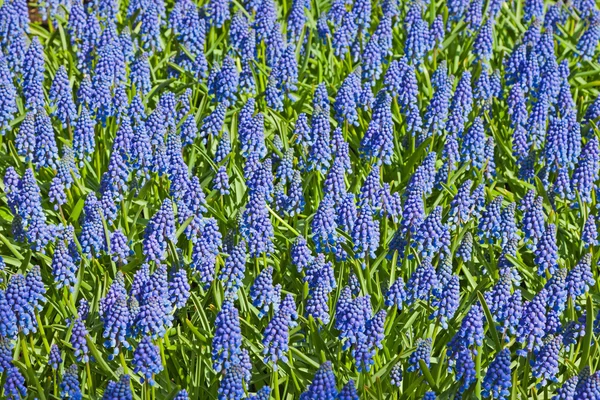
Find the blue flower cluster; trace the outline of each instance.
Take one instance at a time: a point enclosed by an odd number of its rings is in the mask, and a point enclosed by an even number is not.
[[[591,0],[544,2],[392,0],[335,0],[318,4],[303,0],[190,1],[138,0],[44,0],[32,5],[23,0],[6,0],[0,7],[0,173],[0,367],[3,398],[173,398],[347,400],[374,398],[522,398],[600,399],[600,376],[596,338],[600,331],[598,284],[600,151],[598,77],[600,8]]]

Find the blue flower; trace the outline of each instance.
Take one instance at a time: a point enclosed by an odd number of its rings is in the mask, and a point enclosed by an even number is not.
[[[334,400],[338,394],[336,384],[335,376],[332,369],[332,364],[330,361],[326,361],[320,366],[313,379],[310,385],[305,392],[300,395],[300,400],[321,400],[325,399],[330,400]]]
[[[516,240],[520,239],[517,226],[515,221],[516,203],[511,203],[501,211],[501,221],[500,226],[502,241],[504,244],[511,240]]]
[[[465,391],[477,380],[476,376],[475,363],[473,360],[472,353],[467,347],[461,347],[453,356],[453,358],[449,360],[450,367],[455,371],[455,380],[462,381],[462,383],[459,389],[459,393],[463,393]]]
[[[331,129],[328,116],[323,109],[317,109],[312,117],[311,135],[313,142],[308,155],[308,170],[317,170],[324,174],[330,166],[332,157],[331,146]]]
[[[52,261],[52,271],[56,284],[56,288],[60,289],[67,286],[72,293],[77,282],[77,276],[76,276],[78,268],[73,259],[67,247],[67,243],[63,240],[59,239],[56,244],[56,245]]]
[[[215,323],[215,332],[212,344],[212,353],[213,367],[218,373],[223,369],[228,370],[233,362],[239,355],[241,351],[241,345],[242,339],[238,312],[231,300],[226,300],[223,304],[221,310],[218,314]]]
[[[248,244],[249,250],[250,257],[257,257],[263,253],[269,253],[274,249],[273,244],[274,232],[267,207],[264,194],[260,192],[254,192],[249,195],[248,203],[242,217],[242,221],[240,225],[240,230],[242,235]]]
[[[452,88],[452,82],[449,76],[446,62],[444,60],[438,67],[432,77],[432,83],[435,89],[434,95],[428,105],[425,115],[425,127],[427,131],[422,134],[418,139],[418,144],[422,143],[424,139],[433,135],[437,136],[446,124],[446,120],[449,112],[451,92]]]
[[[89,110],[83,105],[79,117],[75,122],[75,126],[73,136],[73,149],[75,158],[80,161],[80,166],[83,166],[83,160],[91,161],[91,156],[94,152],[95,146],[95,136],[94,129],[95,125],[90,116]]]
[[[385,304],[390,307],[395,305],[399,311],[403,309],[403,303],[407,300],[407,295],[405,289],[405,285],[402,277],[398,277],[394,282],[389,288],[385,296]]]
[[[480,28],[473,45],[473,51],[477,59],[484,62],[488,62],[492,55],[493,37],[493,19],[488,19]]]
[[[438,288],[439,284],[438,278],[429,258],[424,258],[421,263],[411,275],[407,283],[407,296],[406,300],[407,304],[411,305],[418,300],[428,302],[434,289]]]
[[[215,176],[213,183],[213,189],[218,191],[222,196],[229,195],[230,193],[230,187],[228,174],[225,166],[220,166]]]
[[[441,258],[448,256],[450,252],[450,233],[448,227],[442,223],[442,210],[441,206],[437,206],[423,222],[419,227],[415,235],[412,245],[423,257],[431,258],[432,257],[439,253]]]
[[[172,306],[178,308],[184,308],[190,296],[190,285],[188,281],[187,273],[185,269],[181,268],[173,273],[169,282],[169,290],[168,288],[170,302],[174,305]]]
[[[335,247],[339,239],[339,237],[336,231],[337,227],[336,217],[334,208],[335,204],[334,200],[332,196],[326,195],[321,201],[311,223],[312,238],[315,244],[317,252],[335,252]]]
[[[339,337],[343,342],[343,348],[344,350],[357,344],[359,340],[359,335],[364,333],[367,321],[371,317],[372,311],[369,296],[352,298],[352,291],[350,286],[344,287],[336,304],[335,317],[335,328],[340,331]],[[361,365],[360,358],[355,358],[359,367]],[[365,352],[369,352],[368,348]]]
[[[109,381],[108,385],[103,394],[102,400],[131,400],[133,397],[131,390],[130,376],[126,374],[120,375],[119,382]]]
[[[559,353],[561,349],[562,341],[561,335],[546,339],[544,344],[536,355],[535,359],[532,363],[532,375],[537,379],[541,378],[541,380],[538,384],[538,387],[544,387],[548,382],[546,381],[556,382],[557,380],[556,376],[559,371]]]
[[[422,13],[425,6],[423,2],[418,1],[411,4],[404,20],[404,24],[407,34],[404,49],[406,55],[411,62],[418,65],[422,63],[425,55],[430,49],[431,40],[429,37],[429,27],[422,17]]]
[[[334,108],[338,122],[341,124],[345,121],[352,125],[358,125],[357,100],[361,91],[361,82],[357,71],[354,71],[345,78],[337,93],[334,104]]]
[[[52,369],[57,370],[62,362],[62,359],[60,350],[56,344],[53,344],[50,350],[48,362]]]
[[[89,355],[88,357],[89,349],[87,343],[87,338],[88,332],[86,328],[84,323],[81,319],[77,318],[74,323],[72,329],[70,342],[73,347],[75,351],[74,354],[77,360],[77,361],[86,363],[89,362]]]
[[[273,317],[269,322],[264,331],[262,343],[264,347],[263,350],[265,364],[272,361],[274,370],[277,370],[277,362],[280,360],[285,363],[289,362],[286,354],[289,349],[288,345],[289,337],[289,328],[293,326],[292,317],[289,313],[291,311],[295,312],[295,305],[290,295],[287,295],[292,302],[294,308],[292,311],[284,306],[280,307]]]
[[[62,123],[64,129],[68,125],[72,125],[77,117],[77,111],[75,106],[67,72],[64,66],[60,66],[57,71],[50,90],[50,96],[51,107],[57,107],[53,113],[54,117],[55,115]]]
[[[382,90],[377,96],[375,104],[373,107],[372,119],[360,143],[360,150],[362,156],[369,157],[376,157],[378,164],[382,162],[387,165],[391,164],[391,159],[394,151],[393,136],[393,125],[391,109],[391,104],[392,100],[390,96],[387,92]]]
[[[226,101],[235,102],[239,83],[239,74],[234,60],[228,55],[223,61],[222,65],[212,81],[209,78],[209,93],[215,96],[216,101],[220,103]]]
[[[542,339],[546,333],[546,316],[547,292],[544,288],[533,298],[531,302],[525,304],[517,329],[517,342],[523,345],[523,349],[518,351],[517,354],[524,356],[529,352],[537,351],[542,344]]]
[[[501,209],[503,198],[502,194],[493,199],[489,204],[481,216],[479,223],[479,229],[478,233],[481,238],[481,243],[484,243],[486,240],[491,243],[496,239],[500,237],[502,233],[501,230]]]
[[[572,180],[573,187],[578,193],[583,203],[591,203],[591,193],[593,189],[593,184],[598,178],[600,163],[600,153],[598,141],[594,136],[585,145],[579,157],[578,163],[573,173]]]
[[[167,241],[175,241],[175,225],[172,204],[169,199],[165,199],[160,208],[150,220],[145,230],[143,243],[144,251],[149,260],[159,263],[166,258]]]
[[[137,56],[131,64],[130,69],[130,82],[135,88],[137,92],[144,96],[148,94],[152,86],[149,61],[147,53],[142,53]]]
[[[349,11],[343,10],[341,13],[341,25],[337,28],[333,34],[332,41],[331,41],[335,56],[341,59],[344,59],[357,34],[358,28],[355,21],[354,15]]]
[[[44,73],[44,55],[42,46],[37,36],[34,36],[25,55],[23,62],[23,93],[25,98],[26,108],[31,111],[41,111],[44,106],[44,93],[43,89]]]
[[[123,294],[117,298],[110,308],[104,319],[104,327],[103,336],[106,340],[103,345],[113,351],[109,358],[110,359],[119,354],[119,349],[122,344],[126,348],[131,348],[126,338],[132,320],[125,295]]]
[[[484,316],[482,307],[479,302],[477,302],[471,306],[468,312],[462,321],[459,329],[448,344],[448,355],[455,354],[463,347],[482,346],[484,335]]]
[[[51,121],[49,117],[44,109],[38,110],[34,120],[34,127],[35,143],[33,157],[33,162],[36,168],[48,167],[55,168],[58,158],[58,150]]]
[[[451,101],[449,111],[449,117],[446,124],[446,129],[449,133],[453,133],[458,135],[462,135],[465,124],[472,110],[473,102],[473,95],[471,85],[472,76],[469,71],[465,71],[462,75],[459,81]],[[475,1],[472,3],[480,3],[479,1]]]
[[[594,10],[586,17],[586,27],[577,44],[577,51],[584,61],[590,61],[594,57],[598,42],[600,39],[600,12]]]
[[[20,372],[18,368],[14,366],[10,366],[7,370],[6,375],[6,379],[4,385],[4,395],[6,399],[11,400],[16,400],[27,397],[27,389],[25,379]]]
[[[391,384],[395,386],[400,388],[402,385],[403,374],[402,373],[402,366],[399,362],[393,366],[392,367],[390,371],[390,378]]]
[[[556,243],[556,226],[553,224],[549,224],[545,230],[537,247],[536,248],[534,253],[535,257],[535,263],[538,268],[538,275],[543,276],[546,272],[550,274],[554,274],[558,267],[558,247]]]
[[[566,285],[569,297],[574,301],[578,297],[589,291],[587,290],[595,284],[595,280],[591,271],[591,253],[586,253],[577,264],[577,265],[570,270],[566,278]]]
[[[259,309],[259,317],[261,318],[267,314],[269,310],[269,306],[278,304],[279,300],[278,296],[276,296],[275,289],[273,285],[273,267],[267,267],[261,271],[250,288],[250,292],[249,294],[253,305]]]
[[[156,385],[153,376],[160,373],[163,369],[159,348],[152,341],[150,337],[144,336],[134,351],[132,363],[134,366],[134,372],[142,374],[141,383],[147,382],[152,386]]]
[[[373,218],[373,210],[368,202],[362,202],[359,207],[358,217],[357,218],[352,231],[352,238],[354,245],[355,257],[362,259],[368,258],[375,259],[380,240],[379,222]]]
[[[416,342],[416,347],[415,349],[409,358],[409,366],[407,369],[408,372],[419,371],[420,373],[421,369],[419,363],[420,360],[424,361],[428,368],[430,365],[431,350],[432,342],[431,338],[424,339],[418,338]]]
[[[78,374],[78,370],[76,365],[72,364],[66,371],[63,376],[62,382],[60,384],[60,392],[61,396],[75,400],[81,400],[82,396]]]
[[[507,399],[510,395],[510,389],[512,384],[510,363],[511,364],[510,350],[505,348],[499,352],[490,364],[483,380],[482,387],[486,397],[490,396],[494,399]]]
[[[312,262],[313,258],[311,250],[309,249],[305,238],[301,236],[298,236],[293,243],[290,250],[292,263],[296,266],[299,273],[305,268]]]
[[[461,148],[461,161],[465,163],[470,163],[472,167],[479,169],[483,167],[486,160],[485,147],[486,139],[482,119],[477,117],[469,128],[464,136]]]
[[[441,326],[447,330],[448,322],[454,315],[458,309],[460,297],[460,288],[458,276],[452,275],[450,279],[443,286],[432,302],[432,307],[436,308],[431,315],[429,319],[437,318],[440,320]]]
[[[561,387],[557,389],[556,394],[551,400],[575,400],[575,394],[579,379],[577,375],[575,375],[565,381]]]
[[[214,218],[207,218],[202,221],[199,227],[196,238],[192,239],[194,243],[192,254],[192,266],[199,271],[200,277],[200,281],[204,284],[204,288],[207,289],[214,279],[216,260],[222,246],[222,238],[217,222]]]

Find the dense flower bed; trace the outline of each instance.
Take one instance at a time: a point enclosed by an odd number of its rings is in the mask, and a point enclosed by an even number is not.
[[[0,9],[0,173],[4,176],[0,201],[0,367],[3,399],[298,399],[309,400],[494,398],[499,399],[600,399],[599,315],[597,198],[600,158],[597,123],[600,116],[598,46],[600,39],[600,12],[593,1],[562,2],[484,0],[427,0],[233,1],[96,0],[50,0],[28,5],[25,0],[5,0]]]

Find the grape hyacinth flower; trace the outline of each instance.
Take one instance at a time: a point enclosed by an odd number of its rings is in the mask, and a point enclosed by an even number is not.
[[[401,387],[402,383],[402,377],[403,379],[401,364],[397,362],[392,368],[390,372],[390,380],[392,384],[393,385],[397,387]]]
[[[533,298],[533,300],[525,305],[517,329],[517,342],[523,345],[524,349],[517,351],[517,355],[525,356],[529,352],[539,349],[542,344],[542,339],[545,335],[546,325],[546,315],[547,291],[543,289]]]
[[[456,252],[456,256],[461,259],[465,263],[470,261],[472,256],[473,246],[473,237],[470,232],[466,232],[462,239],[460,244]]]
[[[63,376],[62,382],[60,384],[60,394],[65,398],[69,398],[75,400],[81,400],[82,396],[78,374],[78,369],[76,365],[72,364],[66,371]]]
[[[595,280],[591,270],[591,253],[586,253],[578,263],[568,273],[566,279],[566,285],[569,297],[574,300],[585,293],[595,284]]]
[[[540,241],[534,252],[535,258],[535,263],[538,268],[538,275],[543,276],[546,272],[550,274],[554,274],[558,267],[558,247],[556,243],[556,226],[553,224],[549,224],[544,232]]]
[[[556,382],[557,380],[556,375],[558,374],[559,364],[559,354],[562,343],[562,339],[559,335],[554,337],[550,337],[546,339],[544,344],[536,355],[532,367],[532,375],[537,379],[541,378],[541,380],[538,384],[538,387],[544,387],[547,383],[547,381]]]
[[[499,352],[489,366],[484,378],[482,386],[486,397],[490,396],[494,399],[507,399],[510,395],[510,388],[512,384],[510,363],[511,365],[510,354],[510,350],[505,348]]]
[[[590,214],[584,225],[581,237],[585,247],[588,248],[591,246],[596,246],[600,243],[598,240],[598,235],[596,223],[596,219],[594,215]]]
[[[144,336],[134,351],[132,363],[134,366],[134,372],[142,374],[141,383],[148,382],[150,386],[154,386],[156,383],[154,380],[153,376],[160,373],[163,369],[160,353],[158,346],[153,343],[150,337]]]
[[[159,263],[166,258],[167,241],[175,241],[175,224],[172,205],[170,199],[165,199],[160,208],[150,220],[145,230],[143,244],[144,252],[150,260]]]
[[[275,297],[276,293],[273,284],[273,267],[267,267],[261,271],[250,288],[250,297],[252,300],[253,305],[259,309],[259,317],[261,318],[267,314],[269,310],[269,306],[272,304],[277,304],[280,298]]]
[[[408,372],[421,371],[419,363],[420,360],[424,361],[428,368],[430,365],[430,358],[431,354],[432,338],[423,339],[419,337],[416,342],[416,348],[413,352],[409,358],[409,366],[407,369]]]
[[[190,296],[190,285],[188,281],[187,273],[185,269],[181,268],[173,273],[169,282],[168,285],[169,300],[175,308],[184,308]]]
[[[338,394],[336,386],[336,380],[332,368],[332,364],[329,360],[321,364],[321,365],[313,378],[312,382],[305,392],[300,395],[300,400],[334,399],[336,398]]]
[[[62,122],[63,128],[73,124],[77,117],[77,113],[68,77],[67,72],[64,66],[60,66],[53,81],[50,91],[50,96],[51,106],[55,108],[54,115]]]
[[[86,337],[89,334],[84,324],[80,318],[75,319],[75,320],[71,334],[71,338],[70,342],[73,347],[75,351],[74,354],[77,360],[77,361],[86,363],[89,362],[89,350]]]

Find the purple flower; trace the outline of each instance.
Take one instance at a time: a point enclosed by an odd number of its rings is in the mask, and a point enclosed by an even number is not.
[[[506,348],[499,352],[489,366],[484,378],[482,386],[485,393],[486,397],[490,396],[495,399],[507,399],[510,395],[510,390],[512,383],[510,366],[511,362],[510,350]]]
[[[556,382],[557,380],[556,376],[559,371],[559,353],[561,349],[562,341],[561,335],[546,339],[544,344],[536,355],[532,367],[532,375],[537,379],[541,378],[541,380],[538,384],[538,387],[542,387],[546,385],[547,381]]]
[[[358,216],[352,231],[352,238],[354,245],[355,257],[362,259],[368,258],[375,259],[380,240],[379,221],[375,220],[374,221],[372,209],[368,202],[362,202],[359,208]]]
[[[591,253],[586,253],[577,264],[577,265],[570,270],[566,278],[566,285],[569,297],[574,301],[578,297],[589,291],[587,290],[595,284],[595,280],[591,271]]]
[[[134,372],[140,373],[144,376],[141,380],[141,383],[147,382],[152,386],[156,385],[153,376],[160,373],[163,369],[159,348],[152,341],[150,337],[144,336],[134,351],[132,363],[134,367]]]
[[[242,221],[240,227],[241,234],[248,243],[250,257],[257,257],[263,253],[269,253],[274,249],[273,244],[274,232],[267,207],[264,194],[260,192],[251,193],[245,210],[242,216]]]
[[[175,240],[175,224],[172,205],[170,199],[165,199],[160,208],[150,220],[145,230],[143,243],[144,251],[149,260],[159,263],[166,258],[167,242]]]
[[[450,253],[450,233],[448,227],[442,223],[442,210],[441,206],[437,206],[427,217],[419,227],[414,237],[414,241],[412,244],[423,257],[431,258],[439,252],[442,259]]]
[[[558,267],[558,247],[556,243],[556,226],[553,224],[549,224],[544,232],[540,241],[534,252],[535,258],[535,263],[538,268],[538,275],[543,276],[546,272],[550,274],[554,274]]]
[[[86,337],[89,334],[83,322],[78,318],[76,318],[72,329],[70,342],[73,347],[75,351],[74,354],[77,360],[77,361],[86,363],[89,362],[89,355],[88,357],[89,350]]]
[[[215,332],[212,344],[212,352],[213,368],[218,372],[224,369],[227,370],[241,353],[241,347],[242,339],[238,311],[230,300],[226,300],[223,304],[221,310],[216,317],[215,326]]]
[[[338,394],[336,384],[335,376],[332,369],[332,364],[329,360],[322,364],[316,373],[310,385],[305,392],[300,395],[300,400],[312,400],[331,399],[335,399]]]
[[[171,278],[168,284],[169,299],[172,304],[174,308],[184,308],[190,296],[190,287],[186,270],[181,268],[176,271],[172,273]]]
[[[421,371],[420,363],[419,362],[420,360],[424,361],[428,368],[430,365],[430,361],[432,342],[432,338],[423,339],[419,337],[416,341],[416,347],[415,349],[409,358],[409,366],[407,369],[408,372]]]
[[[57,107],[53,113],[54,117],[55,116],[62,122],[63,128],[73,124],[77,116],[77,113],[67,72],[64,66],[61,66],[57,71],[50,90],[50,96],[51,107]]]
[[[75,400],[81,400],[82,398],[77,366],[73,364],[64,372],[62,381],[60,384],[60,395],[66,398],[71,398]]]
[[[473,51],[476,56],[476,58],[484,62],[488,62],[492,55],[493,37],[493,19],[488,19],[480,28],[473,45]]]
[[[439,282],[435,270],[432,265],[430,259],[424,258],[421,263],[411,275],[407,283],[407,296],[406,300],[407,304],[412,305],[415,301],[420,300],[427,302],[429,300],[433,290],[439,287]]]
[[[517,342],[522,344],[524,348],[516,353],[525,356],[528,352],[537,351],[542,344],[542,339],[545,335],[546,325],[546,317],[547,291],[543,289],[529,302],[525,304],[522,315],[519,322],[517,330]]]
[[[600,12],[594,10],[587,15],[586,23],[586,27],[577,44],[577,51],[585,61],[590,61],[594,57],[597,46],[600,39]]]
[[[275,289],[273,285],[273,267],[267,267],[261,271],[250,288],[250,296],[253,305],[259,309],[259,318],[261,318],[267,314],[269,310],[270,304],[277,305],[279,301],[279,296],[276,297]]]

